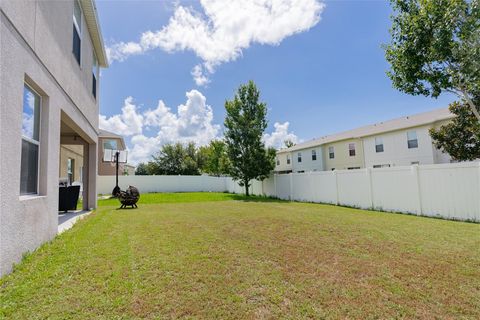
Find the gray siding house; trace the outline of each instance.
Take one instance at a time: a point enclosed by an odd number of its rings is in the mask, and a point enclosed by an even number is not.
[[[84,209],[96,208],[96,185],[97,165],[99,68],[108,66],[94,0],[37,1],[29,0],[0,0],[0,223],[0,275],[10,272],[14,263],[19,262],[24,253],[33,250],[46,241],[50,240],[57,234],[60,157],[61,145],[79,145],[83,147],[84,164],[82,170]]]

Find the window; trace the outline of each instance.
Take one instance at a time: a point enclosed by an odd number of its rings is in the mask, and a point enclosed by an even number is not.
[[[93,56],[92,75],[92,93],[95,98],[96,98],[97,88],[97,81],[98,63],[95,55],[93,52]]]
[[[31,88],[26,85],[24,87],[23,100],[22,131],[21,169],[20,182],[20,195],[34,194],[38,194],[38,173],[40,130],[39,131],[40,119],[40,96],[34,92]]]
[[[81,11],[80,6],[77,0],[74,1],[73,23],[73,47],[72,51],[79,65],[81,64],[81,26],[82,28],[81,19],[82,15]]]
[[[421,163],[418,161],[414,161],[410,163],[412,164],[410,165],[418,165]]]
[[[107,149],[112,150],[118,150],[117,145],[117,140],[110,139],[112,140],[104,140],[103,143],[103,147],[105,151]]]
[[[71,185],[75,178],[74,176],[75,164],[75,160],[70,158],[67,161],[67,168],[68,184]]]
[[[287,155],[287,164],[290,164],[290,157],[291,156]]]
[[[302,162],[302,155],[300,151],[297,155],[297,162],[300,163]]]
[[[360,169],[360,167],[349,167],[346,169],[351,170]]]
[[[334,147],[332,146],[330,146],[328,150],[329,150],[329,157],[330,159],[334,159]]]
[[[355,156],[356,154],[355,148],[355,144],[354,143],[350,143],[349,146],[349,155],[351,156]]]
[[[383,168],[390,167],[390,164],[382,164],[378,165],[373,165],[373,168]]]
[[[376,153],[384,152],[384,150],[383,139],[380,137],[376,137],[375,140],[375,147]]]
[[[316,150],[312,150],[311,153],[312,153],[311,158],[312,156],[312,161],[316,161],[317,158],[316,154]]]
[[[279,165],[280,165],[280,161],[278,157],[276,160],[276,164]]]
[[[418,143],[416,131],[408,131],[407,134],[408,144],[408,148],[410,149],[414,148],[418,148]]]

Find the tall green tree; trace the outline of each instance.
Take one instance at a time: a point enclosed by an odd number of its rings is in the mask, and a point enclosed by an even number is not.
[[[135,175],[149,175],[148,170],[147,164],[143,163],[139,163],[141,164],[138,164],[135,171]]]
[[[391,0],[394,9],[391,32],[392,40],[390,44],[386,46],[386,58],[392,69],[387,73],[392,80],[394,87],[408,94],[437,97],[443,92],[450,92],[461,98],[470,108],[476,118],[480,121],[479,105],[475,103],[473,97],[480,93],[480,0]]]
[[[197,163],[197,150],[194,143],[192,142],[185,146],[181,143],[169,144],[165,144],[159,152],[154,156],[150,164],[151,174],[162,175],[200,175],[199,167]]]
[[[241,85],[238,89],[233,100],[224,102],[227,113],[224,124],[226,129],[225,134],[225,140],[227,147],[227,152],[231,165],[230,174],[234,180],[239,181],[240,185],[245,187],[245,194],[249,197],[249,191],[250,181],[254,179],[262,180],[266,178],[274,168],[274,155],[267,150],[262,140],[263,134],[267,126],[267,122],[266,118],[267,112],[266,104],[259,101],[260,93],[253,81],[249,81],[247,85]]]
[[[450,111],[457,116],[449,122],[438,129],[434,128],[430,129],[430,134],[436,147],[448,153],[454,160],[461,161],[471,161],[480,158],[480,124],[467,105],[457,102],[453,102],[449,107]]]
[[[223,140],[212,140],[208,146],[201,147],[199,152],[203,157],[205,159],[203,163],[202,171],[211,175],[220,176],[229,174],[230,170],[230,163],[227,152],[227,146]]]

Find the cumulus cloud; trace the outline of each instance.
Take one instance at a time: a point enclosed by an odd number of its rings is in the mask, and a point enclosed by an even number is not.
[[[201,0],[202,14],[191,7],[178,5],[175,10],[167,25],[157,31],[147,31],[142,34],[138,42],[121,42],[112,45],[106,50],[110,61],[123,61],[129,56],[143,53],[149,50],[159,48],[167,52],[192,51],[202,60],[201,64],[194,67],[192,74],[197,85],[204,85],[208,83],[208,74],[213,73],[216,67],[223,63],[236,60],[242,54],[242,50],[249,48],[254,43],[273,45],[279,45],[284,38],[309,30],[318,23],[325,6],[320,0]]]
[[[266,133],[263,138],[266,146],[269,147],[273,147],[278,149],[284,147],[284,141],[289,140],[294,143],[298,143],[298,137],[292,132],[288,132],[289,126],[289,121],[283,123],[275,122],[274,125],[275,131],[270,134]]]
[[[199,145],[207,144],[211,140],[219,136],[220,125],[213,123],[213,113],[211,107],[207,105],[205,96],[200,92],[196,90],[192,90],[186,93],[187,102],[178,106],[176,112],[172,111],[162,100],[159,100],[156,108],[147,110],[142,112],[133,102],[133,97],[126,98],[120,114],[109,117],[100,114],[100,128],[120,134],[126,138],[130,137],[132,147],[129,151],[129,161],[133,163],[150,160],[151,155],[157,152],[163,144],[175,142],[179,142],[184,143],[192,141]],[[154,136],[146,136],[145,130],[156,132]]]

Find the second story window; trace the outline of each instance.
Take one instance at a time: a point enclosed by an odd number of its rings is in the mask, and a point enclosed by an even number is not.
[[[354,143],[350,143],[349,146],[349,155],[351,156],[355,156],[356,154],[355,145]]]
[[[40,96],[34,92],[31,88],[26,85],[24,86],[23,101],[22,128],[21,169],[20,176],[20,195],[37,194],[38,192],[38,179],[40,136],[40,113],[41,103]]]
[[[302,155],[300,151],[297,155],[297,162],[300,163],[302,162]]]
[[[383,139],[380,137],[376,137],[375,140],[375,147],[376,153],[384,152],[384,150]]]
[[[291,156],[287,155],[287,164],[290,164],[290,157]]]
[[[81,34],[82,23],[81,25],[82,19],[81,21],[82,14],[80,6],[77,0],[74,1],[73,23],[73,47],[72,51],[79,65],[81,64]]]
[[[407,134],[407,140],[408,148],[410,149],[414,148],[418,148],[418,141],[416,131],[408,131]]]
[[[316,161],[317,157],[316,152],[316,150],[312,150],[312,161]]]
[[[276,164],[279,165],[280,165],[280,161],[279,158],[276,158]]]
[[[93,53],[93,57],[92,72],[92,93],[95,98],[96,98],[97,90],[97,81],[98,67],[98,63],[96,58],[95,53]]]
[[[104,140],[103,142],[103,146],[104,150],[118,150],[117,145],[117,140],[111,139],[107,140]]]
[[[332,146],[330,146],[328,150],[329,150],[329,159],[334,159],[335,155],[334,151],[334,147]]]

